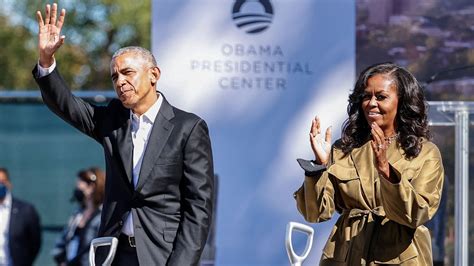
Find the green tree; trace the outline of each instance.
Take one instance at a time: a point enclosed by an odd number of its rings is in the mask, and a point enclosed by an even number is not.
[[[73,90],[106,90],[111,88],[109,63],[112,53],[122,46],[137,45],[150,49],[151,13],[151,0],[83,0],[81,1],[58,1],[58,7],[66,9],[67,13],[63,33],[66,37],[66,42],[60,49],[56,57],[60,71]],[[25,0],[13,1],[6,1],[0,8],[0,41],[3,45],[0,51],[0,65],[3,69],[0,75],[0,89],[21,90],[37,89],[31,75],[31,70],[37,60],[37,27],[35,13],[38,9],[44,11],[44,7],[48,1]]]
[[[33,49],[36,45],[31,43],[31,35],[29,31],[23,27],[11,25],[5,17],[0,17],[0,42],[2,45],[0,49],[0,90],[20,88],[27,88],[32,86],[31,77],[31,69],[34,63],[35,53]],[[30,64],[26,66],[25,61],[31,59],[32,59]]]

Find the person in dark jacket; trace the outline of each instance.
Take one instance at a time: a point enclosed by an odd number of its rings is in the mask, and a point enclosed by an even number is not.
[[[39,252],[41,245],[41,238],[40,219],[33,205],[12,196],[11,192],[12,186],[9,176],[9,171],[5,168],[0,168],[0,265],[13,266],[23,266],[32,265]]]
[[[76,184],[73,194],[72,200],[76,201],[79,205],[79,209],[70,217],[68,224],[57,241],[55,247],[52,252],[53,258],[58,265],[69,265],[82,266],[89,265],[88,253],[90,244],[93,239],[97,237],[100,225],[102,205],[104,195],[105,173],[99,168],[93,167],[88,169],[84,169],[78,172]]]

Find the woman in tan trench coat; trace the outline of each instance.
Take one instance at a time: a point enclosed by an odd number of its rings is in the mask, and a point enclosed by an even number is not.
[[[342,137],[331,146],[331,127],[326,130],[325,137],[321,137],[320,120],[316,117],[311,123],[310,142],[315,155],[315,161],[298,160],[306,175],[303,186],[294,194],[298,209],[308,222],[322,222],[330,219],[335,211],[341,214],[332,231],[323,251],[320,265],[375,265],[384,264],[407,265],[432,265],[431,241],[429,231],[423,224],[432,218],[436,211],[440,202],[444,173],[441,156],[437,147],[429,139],[426,105],[422,89],[416,80],[407,70],[390,63],[384,63],[369,67],[362,72],[349,99],[348,112],[349,116],[343,127]]]

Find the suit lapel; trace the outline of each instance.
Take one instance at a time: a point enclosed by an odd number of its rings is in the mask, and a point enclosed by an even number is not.
[[[13,232],[17,232],[17,226],[19,223],[13,221],[19,221],[18,216],[19,211],[19,207],[17,202],[12,196],[12,205],[10,214],[9,229],[9,233],[11,236]]]
[[[161,153],[171,133],[174,126],[170,121],[174,116],[174,113],[171,106],[161,94],[160,97],[163,97],[163,101],[159,111],[155,120],[153,126],[144,154],[142,165],[140,171],[139,178],[136,191],[140,191],[141,190],[152,170],[156,160]]]
[[[133,157],[132,159],[133,153],[133,144],[131,134],[131,127],[130,110],[128,113],[128,117],[122,126],[122,127],[117,130],[117,143],[119,152],[122,162],[129,184],[132,184],[132,179]]]

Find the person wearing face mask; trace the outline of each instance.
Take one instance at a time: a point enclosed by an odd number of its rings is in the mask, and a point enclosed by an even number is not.
[[[100,168],[92,167],[94,168],[85,169],[78,172],[75,189],[73,191],[71,200],[76,202],[79,206],[78,210],[70,217],[68,224],[57,241],[55,247],[52,252],[53,257],[57,265],[74,265],[78,266],[85,265],[89,265],[88,256],[89,247],[92,240],[97,237],[101,219],[101,215],[102,203],[104,195],[105,174]]]
[[[5,168],[0,168],[0,266],[23,266],[32,265],[39,252],[41,245],[41,232],[40,219],[36,210],[33,205],[12,196],[11,192],[12,186],[9,176],[9,171]]]
[[[361,73],[349,98],[348,117],[342,129],[342,137],[331,146],[331,127],[327,129],[323,137],[321,133],[321,120],[317,117],[312,121],[309,137],[315,159],[311,161],[297,159],[305,172],[305,179],[301,188],[294,193],[298,209],[308,222],[321,222],[329,220],[337,211],[340,215],[323,250],[320,265],[376,265],[383,264],[406,265],[433,265],[430,234],[424,224],[434,216],[441,201],[444,173],[441,155],[436,145],[430,141],[427,114],[427,106],[422,89],[413,75],[403,68],[391,63],[384,63],[371,66]]]

